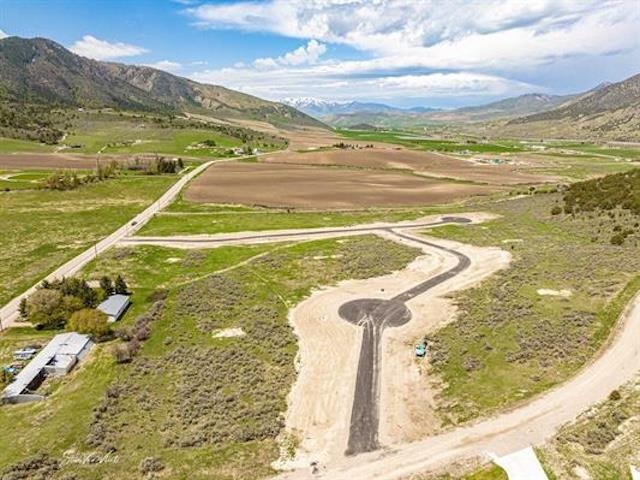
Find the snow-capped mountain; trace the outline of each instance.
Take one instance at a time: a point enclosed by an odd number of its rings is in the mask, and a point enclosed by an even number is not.
[[[333,101],[325,100],[313,97],[289,97],[281,100],[281,103],[291,106],[303,112],[316,117],[321,117],[330,115],[349,114],[363,112],[373,113],[374,112],[381,112],[402,111],[402,109],[379,103],[351,101]]]

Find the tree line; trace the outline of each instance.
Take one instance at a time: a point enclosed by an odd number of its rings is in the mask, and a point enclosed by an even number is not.
[[[44,280],[32,295],[21,300],[19,308],[21,320],[30,322],[38,329],[53,329],[66,328],[71,331],[89,334],[95,337],[103,337],[109,333],[110,329],[107,316],[102,312],[95,310],[98,304],[112,294],[128,294],[128,287],[124,279],[120,274],[113,279],[108,276],[101,277],[98,288],[92,288],[85,279],[73,278],[64,278],[51,281]]]

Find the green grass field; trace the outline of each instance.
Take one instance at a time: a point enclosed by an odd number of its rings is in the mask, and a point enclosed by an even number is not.
[[[132,326],[137,315],[158,303],[158,290],[167,290],[161,316],[151,324],[151,335],[131,364],[116,364],[109,353],[110,344],[97,345],[86,363],[51,388],[52,394],[45,402],[0,408],[0,426],[6,434],[0,438],[0,471],[46,472],[45,478],[73,475],[85,479],[145,477],[142,466],[151,457],[163,466],[161,475],[176,478],[227,480],[238,478],[260,478],[274,474],[269,464],[279,456],[276,438],[281,429],[285,400],[295,376],[296,340],[286,318],[288,310],[318,286],[334,284],[343,279],[373,277],[402,268],[418,254],[415,250],[370,235],[342,240],[325,240],[284,245],[228,247],[187,252],[153,247],[113,249],[87,267],[84,273],[89,277],[116,271],[123,274],[134,291],[134,305],[119,327]],[[70,451],[103,459],[112,450],[111,462],[81,464],[65,461]],[[220,328],[238,327],[247,333],[245,337],[218,339],[211,335]],[[32,459],[39,453],[47,456]]]
[[[23,152],[54,152],[94,154],[99,152],[107,154],[136,154],[149,153],[193,157],[209,157],[213,158],[230,156],[228,149],[248,144],[265,151],[282,148],[282,140],[254,131],[233,127],[218,127],[198,122],[153,115],[105,111],[69,111],[61,127],[66,133],[65,137],[59,141],[59,145],[51,146],[29,141],[0,138],[0,153]]]
[[[204,129],[186,128],[182,129],[166,128],[144,118],[135,119],[130,116],[119,116],[112,114],[83,114],[75,123],[71,134],[67,136],[64,143],[68,145],[78,145],[82,147],[68,151],[83,153],[96,153],[100,151],[106,154],[131,154],[148,152],[169,155],[206,156],[213,157],[224,156],[227,149],[232,147],[241,146],[242,142],[236,138],[224,135],[214,131]],[[216,147],[201,149],[194,149],[188,148],[206,140],[215,141]]]
[[[140,231],[139,235],[154,236],[227,233],[236,232],[304,228],[337,227],[377,222],[395,222],[403,220],[410,220],[447,210],[427,207],[420,209],[375,209],[345,212],[325,211],[315,212],[292,212],[254,209],[246,210],[232,206],[228,209],[222,206],[215,206],[211,211],[203,210],[192,212],[175,212],[171,211],[158,214]]]
[[[11,170],[0,170],[0,191],[21,190],[31,190],[39,188],[40,182],[49,176],[54,171],[38,170],[19,170],[13,169]]]
[[[67,191],[32,190],[0,192],[0,223],[4,229],[0,239],[0,275],[3,280],[0,284],[0,304],[4,303],[29,287],[48,273],[124,224],[158,197],[176,180],[177,176],[125,176]]]
[[[45,153],[53,152],[55,147],[31,141],[0,137],[0,153],[24,152]]]
[[[440,152],[455,153],[465,152],[480,153],[510,153],[521,152],[528,149],[516,141],[511,140],[489,141],[469,140],[465,141],[443,140],[426,139],[419,136],[400,131],[396,132],[378,132],[347,130],[338,130],[337,133],[349,139],[364,141],[379,142],[383,142],[401,145],[408,147]]]
[[[640,288],[640,234],[631,235],[623,246],[613,246],[609,240],[617,224],[628,225],[634,222],[629,213],[613,211],[610,215],[585,214],[575,217],[550,214],[551,207],[559,200],[560,195],[536,195],[499,203],[490,210],[503,216],[499,219],[482,225],[461,227],[442,227],[427,234],[482,246],[498,246],[513,253],[514,259],[510,268],[491,277],[479,286],[456,294],[455,301],[461,310],[458,319],[431,336],[433,373],[439,375],[445,385],[440,401],[440,411],[444,422],[457,424],[518,403],[574,375],[602,346],[624,306]],[[571,290],[571,297],[540,296],[538,289]]]

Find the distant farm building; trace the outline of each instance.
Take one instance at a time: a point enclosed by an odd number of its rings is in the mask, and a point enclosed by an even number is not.
[[[12,383],[7,386],[2,394],[2,403],[21,403],[44,399],[42,395],[34,393],[47,376],[59,376],[67,374],[75,365],[85,357],[93,345],[89,336],[73,332],[56,335],[35,357],[27,366],[18,373]]]
[[[97,308],[100,311],[106,314],[109,322],[117,322],[122,316],[130,304],[130,298],[128,295],[116,294],[110,296],[101,303]]]

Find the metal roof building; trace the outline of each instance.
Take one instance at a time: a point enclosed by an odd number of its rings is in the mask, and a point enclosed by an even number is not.
[[[47,375],[63,375],[69,372],[77,362],[83,359],[94,344],[88,335],[82,335],[75,332],[56,335],[29,363],[26,367],[17,374],[13,382],[6,387],[2,395],[2,401],[16,403],[42,399],[41,395],[31,393],[39,386]]]
[[[130,303],[130,297],[126,295],[118,294],[110,296],[101,303],[97,308],[98,310],[104,312],[109,318],[109,322],[115,322],[119,320],[126,310]]]

